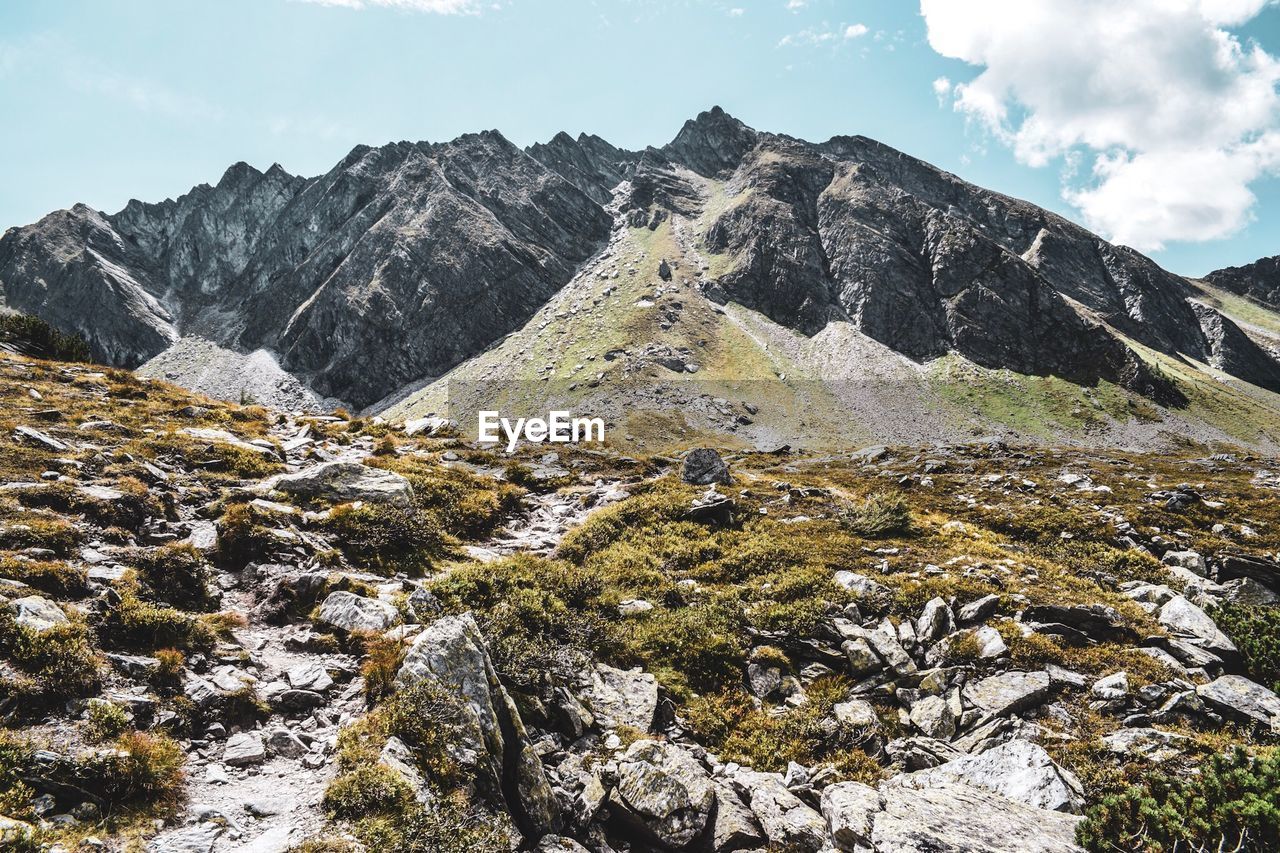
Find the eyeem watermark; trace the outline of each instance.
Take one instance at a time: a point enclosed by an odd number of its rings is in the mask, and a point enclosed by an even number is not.
[[[586,441],[602,442],[604,438],[604,421],[600,418],[573,417],[571,412],[564,410],[549,411],[547,419],[537,418],[518,418],[513,420],[501,417],[498,411],[482,410],[478,412],[478,441],[483,442],[500,442],[499,430],[506,438],[506,452],[513,452],[522,438],[531,443],[578,443]]]

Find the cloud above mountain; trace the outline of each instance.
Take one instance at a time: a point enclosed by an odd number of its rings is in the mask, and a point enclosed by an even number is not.
[[[1064,197],[1078,208],[1089,225],[1114,240],[1145,250],[1161,249],[1167,242],[1208,240],[1228,236],[1248,224],[1256,199],[1249,186],[1264,176],[1280,172],[1280,60],[1230,31],[1258,15],[1269,0],[1075,0],[920,0],[930,46],[940,54],[982,69],[969,81],[935,80],[934,92],[1010,147],[1020,162],[1040,167],[1060,159],[1064,166]]]

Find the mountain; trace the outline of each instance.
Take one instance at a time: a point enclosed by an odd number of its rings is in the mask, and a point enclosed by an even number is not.
[[[864,136],[840,136],[819,144],[753,129],[716,107],[685,123],[671,143],[641,151],[622,150],[596,136],[562,134],[522,151],[493,130],[448,142],[359,147],[323,176],[307,179],[237,164],[218,183],[159,204],[132,203],[111,216],[80,205],[0,237],[0,301],[86,339],[99,359],[131,367],[155,358],[159,374],[183,383],[193,358],[183,336],[201,337],[237,354],[261,351],[317,395],[401,417],[449,411],[451,386],[512,382],[520,398],[545,397],[541,384],[577,401],[679,410],[687,429],[717,428],[736,381],[763,380],[752,394],[773,401],[773,416],[728,417],[728,425],[752,442],[793,437],[787,408],[803,405],[813,418],[803,440],[856,438],[839,424],[854,415],[870,437],[889,429],[932,440],[994,428],[1053,437],[1146,442],[1170,432],[1201,438],[1273,442],[1280,417],[1280,369],[1268,318],[1267,262],[1191,282],[1040,207],[980,188]],[[700,425],[689,422],[690,401],[711,399],[715,412]],[[658,407],[655,387],[678,380],[694,383]],[[1209,290],[1237,296],[1229,306]]]
[[[1209,283],[1241,296],[1247,297],[1274,309],[1280,310],[1280,255],[1261,259],[1251,264],[1237,267],[1229,267],[1210,273],[1205,278]]]

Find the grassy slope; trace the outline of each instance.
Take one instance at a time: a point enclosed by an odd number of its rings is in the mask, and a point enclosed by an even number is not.
[[[1176,380],[1192,402],[1183,410],[1167,410],[1107,382],[1085,389],[1060,379],[981,368],[955,355],[916,365],[838,322],[809,339],[733,302],[721,308],[702,296],[695,282],[720,278],[737,264],[732,255],[711,253],[700,238],[718,217],[748,197],[747,191],[732,196],[722,182],[692,178],[703,191],[703,213],[689,221],[673,215],[654,230],[626,227],[611,242],[607,258],[595,258],[520,331],[385,412],[392,420],[448,413],[469,429],[475,406],[457,403],[486,382],[485,396],[499,408],[530,415],[556,406],[607,418],[609,440],[618,445],[665,452],[713,436],[728,446],[761,447],[783,444],[832,449],[875,442],[957,441],[977,435],[1008,433],[1050,444],[1165,447],[1177,434],[1201,442],[1238,442],[1266,449],[1280,448],[1280,396],[1223,377],[1207,365],[1178,361],[1129,342],[1142,357]],[[1205,286],[1205,299],[1265,341],[1280,338],[1280,316],[1250,301]],[[687,351],[700,368],[695,374],[678,374],[658,366],[631,370],[628,358],[606,361],[605,352],[626,349],[633,355],[648,344]],[[735,423],[719,400],[737,415],[747,402],[759,410],[749,426]],[[673,281],[665,285],[657,276],[658,262],[665,257],[674,267]],[[663,314],[680,319],[662,329]]]

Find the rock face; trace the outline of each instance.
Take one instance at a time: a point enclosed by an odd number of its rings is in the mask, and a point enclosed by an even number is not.
[[[1205,280],[1214,285],[1239,295],[1248,297],[1273,308],[1280,308],[1280,255],[1261,259],[1251,264],[1218,270],[1205,276]]]
[[[1183,399],[1167,381],[1153,373],[1098,319],[1155,350],[1199,359],[1257,385],[1280,390],[1280,364],[1231,321],[1203,303],[1195,284],[1036,206],[984,190],[863,136],[840,136],[819,144],[754,130],[716,107],[687,122],[668,145],[639,152],[622,150],[595,136],[560,134],[523,152],[493,130],[449,142],[359,146],[324,175],[308,179],[236,163],[218,183],[154,205],[135,201],[113,215],[77,205],[0,236],[0,303],[84,336],[99,359],[131,367],[167,350],[184,335],[196,335],[239,353],[266,353],[316,394],[367,406],[420,379],[441,375],[522,326],[607,239],[612,219],[604,206],[617,202],[631,225],[655,227],[673,213],[696,217],[706,200],[698,182],[717,181],[734,201],[710,217],[701,237],[711,253],[732,260],[704,289],[809,335],[838,320],[916,361],[958,352],[980,365],[1091,383],[1104,378],[1167,403]],[[1275,305],[1275,259],[1209,276],[1216,285]]]
[[[1233,718],[1261,725],[1275,731],[1280,731],[1280,697],[1270,690],[1242,676],[1234,675],[1224,675],[1207,684],[1197,686],[1196,693],[1202,699]]]
[[[417,638],[407,654],[396,679],[402,685],[430,682],[457,696],[463,701],[465,735],[463,747],[481,756],[481,773],[488,778],[492,794],[503,799],[516,824],[527,837],[537,838],[554,829],[559,817],[556,801],[540,761],[531,744],[516,706],[497,678],[485,641],[472,615],[446,616],[432,624]]]
[[[396,143],[377,148],[359,146],[325,175],[309,179],[292,176],[276,165],[264,173],[242,163],[231,167],[216,186],[201,185],[178,199],[150,205],[135,201],[111,216],[79,204],[0,238],[0,300],[86,338],[98,358],[131,367],[163,351],[183,333],[195,333],[238,348],[275,350],[285,368],[308,379],[315,391],[366,406],[415,378],[442,373],[524,322],[608,233],[609,218],[592,198],[491,130],[444,143]]]

